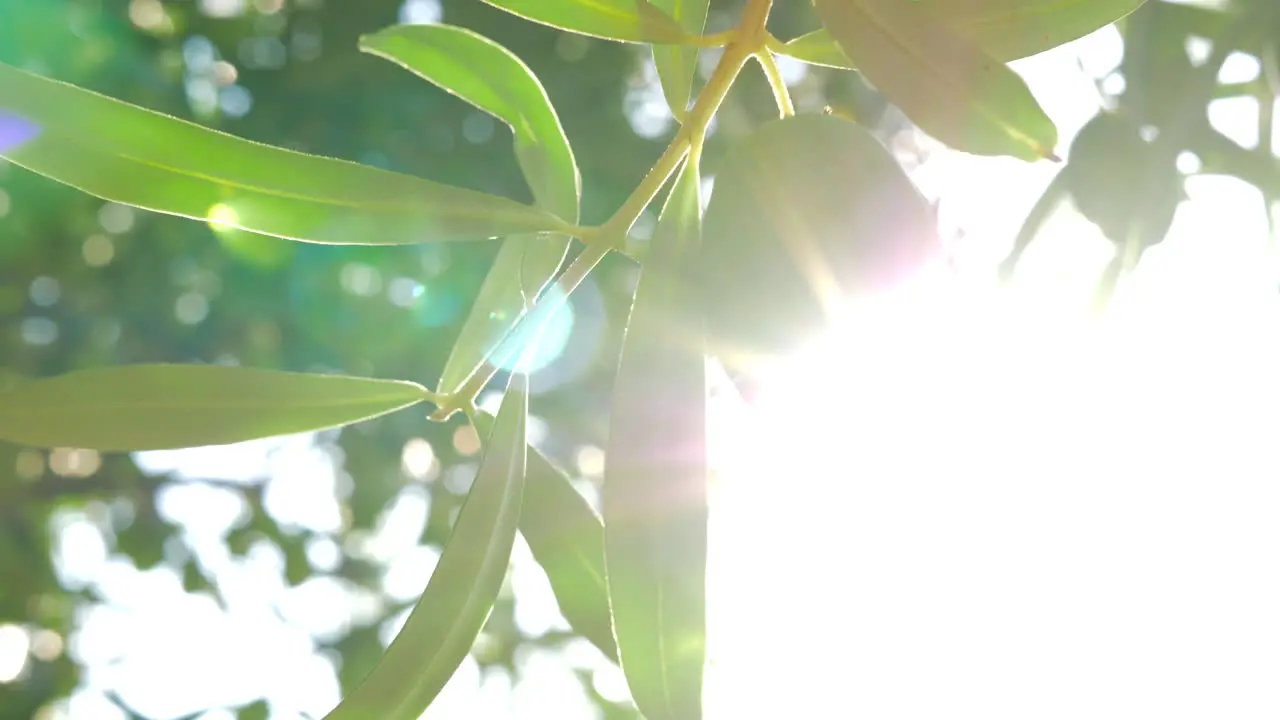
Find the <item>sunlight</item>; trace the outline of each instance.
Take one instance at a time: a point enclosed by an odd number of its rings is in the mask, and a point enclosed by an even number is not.
[[[960,717],[1004,718],[1276,717],[1280,699],[1261,696],[1280,668],[1280,585],[1274,570],[1279,560],[1280,458],[1273,449],[1280,434],[1280,295],[1263,194],[1240,180],[1193,176],[1168,237],[1120,287],[1105,313],[1089,309],[1095,281],[1113,254],[1108,240],[1068,204],[1056,210],[1005,289],[991,280],[1024,214],[1057,170],[1045,163],[1023,165],[942,150],[912,173],[927,195],[941,198],[942,231],[964,230],[948,270],[921,275],[911,286],[851,305],[826,334],[773,372],[753,409],[724,392],[712,406],[713,497],[707,718],[784,716],[897,718]],[[1063,131],[1062,150],[1098,106],[1092,80],[1106,77],[1118,62],[1118,35],[1111,30],[1016,64]],[[1215,126],[1254,122],[1219,111]]]
[[[1224,178],[1195,178],[1171,234],[1102,314],[1088,311],[1091,274],[1109,259],[1075,249],[1076,267],[1064,274],[1051,262],[1026,268],[1036,278],[999,290],[980,272],[936,272],[892,294],[860,302],[771,379],[756,409],[713,407],[719,470],[713,521],[712,656],[708,682],[708,718],[804,711],[862,717],[1188,717],[1276,715],[1280,702],[1258,695],[1280,668],[1277,565],[1280,554],[1277,436],[1280,395],[1280,307],[1260,192]],[[1069,215],[1055,231],[1064,242],[1094,231],[1084,220]]]

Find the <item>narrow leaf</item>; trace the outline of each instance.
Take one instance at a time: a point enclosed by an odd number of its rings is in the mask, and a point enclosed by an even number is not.
[[[524,500],[519,527],[535,558],[548,576],[562,614],[576,632],[591,642],[609,658],[617,663],[617,650],[608,600],[604,559],[604,529],[600,517],[565,474],[535,449],[530,447]],[[483,413],[476,413],[476,430],[484,437],[492,426],[492,419]]]
[[[625,42],[670,44],[682,42],[686,35],[678,23],[647,0],[482,0],[489,4],[531,21],[559,28],[566,31],[600,38]]]
[[[398,64],[505,122],[512,130],[516,156],[538,205],[567,220],[578,221],[580,178],[573,152],[548,96],[532,71],[510,51],[472,31],[445,25],[394,27],[361,39],[361,48]],[[488,356],[558,269],[568,249],[569,239],[561,234],[545,238],[515,237],[507,239],[496,257],[443,370],[438,388],[442,392],[455,392],[475,366]]]
[[[695,158],[683,168],[665,205],[644,264],[624,340],[614,393],[606,458],[603,504],[607,581],[621,663],[639,710],[650,720],[695,720],[700,717],[705,644],[705,583],[707,534],[706,385],[702,329],[686,274],[696,251],[699,231],[699,174]]]
[[[688,44],[653,45],[654,59],[666,100],[674,116],[683,123],[691,99],[693,81],[698,59],[698,47]],[[708,10],[708,0],[653,0],[653,5],[666,12],[690,35],[701,35],[704,31]]]
[[[918,4],[941,22],[974,42],[991,57],[1002,62],[1008,62],[1037,54],[1082,37],[1121,19],[1140,7],[1146,0],[921,0]],[[783,54],[814,64],[851,70],[855,66],[827,30],[821,29],[789,41],[782,50]]]
[[[484,459],[429,583],[402,628],[372,672],[327,716],[325,720],[417,720],[439,693],[468,654],[491,611],[507,570],[521,509],[526,467],[527,390],[524,375],[515,375],[488,437]]]
[[[566,222],[549,213],[511,200],[340,160],[313,156],[255,143],[0,64],[0,156],[22,167],[101,198],[146,209],[210,222],[215,228],[228,227],[302,241],[330,244],[402,244],[433,241],[489,238],[519,233],[565,230]]]
[[[1030,161],[1052,156],[1058,132],[1019,75],[934,18],[932,14],[913,3],[896,0],[815,0],[815,6],[825,25],[863,75],[924,131],[956,149],[982,155],[1009,155]]]
[[[821,28],[788,41],[778,52],[782,54],[814,65],[842,69],[855,69],[854,65],[839,44],[826,28]]]
[[[415,383],[332,375],[319,375],[217,365],[143,364],[85,369],[51,377],[20,382],[0,396],[0,440],[40,447],[72,447],[110,451],[134,451],[216,445],[272,436],[319,430],[361,421],[413,405],[426,399],[426,390]]]

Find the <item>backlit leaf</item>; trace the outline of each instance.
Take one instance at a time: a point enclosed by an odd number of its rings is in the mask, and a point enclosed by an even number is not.
[[[507,570],[521,509],[526,465],[527,389],[525,375],[514,375],[485,446],[485,454],[467,498],[460,511],[450,537],[422,595],[381,660],[368,675],[325,719],[330,720],[417,720],[442,689],[468,654],[492,609]]]
[[[1037,54],[1082,37],[1121,19],[1140,7],[1146,0],[920,0],[919,5],[956,32],[971,39],[984,51],[996,60],[1007,62]],[[787,42],[783,54],[818,65],[851,69],[855,66],[826,29],[821,29]]]
[[[445,25],[396,26],[361,39],[361,49],[391,60],[497,118],[511,127],[516,156],[538,205],[573,223],[579,218],[580,178],[572,150],[545,90],[527,66],[507,49],[471,31]],[[567,236],[557,235],[539,238],[522,236],[508,238],[498,253],[441,374],[439,391],[452,393],[464,382],[470,371],[490,354],[559,267],[570,244]]]
[[[1051,156],[1057,141],[1057,130],[1035,99],[1023,80],[1004,64],[981,51],[977,45],[940,23],[931,13],[913,3],[896,0],[815,0],[815,6],[826,27],[861,73],[925,132],[958,150],[985,155],[1009,155],[1032,161]]]
[[[654,59],[666,100],[675,117],[683,122],[692,94],[693,79],[698,60],[698,47],[687,44],[653,46]],[[709,0],[653,0],[653,5],[668,13],[690,35],[700,35],[704,32]]]
[[[607,579],[621,663],[638,708],[650,720],[695,720],[700,717],[705,644],[705,584],[707,532],[706,379],[702,331],[687,274],[699,238],[699,176],[696,159],[683,168],[665,205],[642,270],[624,340],[614,392],[606,456],[603,498]]]
[[[487,3],[529,20],[579,34],[625,42],[680,43],[686,36],[678,23],[647,0],[482,0]]]
[[[234,228],[301,241],[331,244],[395,244],[497,237],[519,233],[565,230],[566,223],[550,213],[511,200],[344,161],[314,156],[255,143],[0,64],[0,156],[22,167],[101,198],[149,210],[207,221],[216,228]]]
[[[0,397],[0,440],[38,447],[69,447],[114,451],[134,451],[216,445],[335,427],[379,416],[426,400],[426,389],[408,382],[330,375],[319,375],[217,365],[141,364],[84,369],[57,376],[20,382]]]
[[[567,476],[534,448],[530,448],[523,507],[519,527],[537,561],[546,573],[563,615],[575,631],[590,641],[608,657],[616,662],[617,654],[605,578],[603,525],[599,516],[587,500],[575,489]],[[492,426],[492,419],[484,413],[476,413],[476,429],[483,437]]]

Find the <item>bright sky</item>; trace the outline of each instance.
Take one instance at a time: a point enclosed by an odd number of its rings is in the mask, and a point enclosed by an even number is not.
[[[915,172],[923,190],[943,197],[942,223],[967,232],[954,275],[934,277],[877,304],[797,358],[765,397],[766,414],[752,416],[728,400],[714,407],[715,450],[722,471],[713,520],[712,647],[707,717],[732,718],[812,711],[807,716],[1041,718],[1276,717],[1280,707],[1256,705],[1280,669],[1278,619],[1276,495],[1268,482],[1280,463],[1271,451],[1280,403],[1280,304],[1261,197],[1255,189],[1225,178],[1196,178],[1169,239],[1122,290],[1111,314],[1091,321],[1082,309],[1109,248],[1091,225],[1066,212],[1030,253],[1013,291],[996,291],[989,278],[1030,205],[1053,175],[1053,166],[943,152]],[[237,705],[267,696],[276,719],[323,715],[339,698],[333,667],[316,645],[380,615],[382,605],[321,574],[293,589],[282,582],[280,553],[263,545],[234,562],[216,540],[246,510],[232,491],[179,479],[159,499],[163,514],[183,524],[201,560],[222,582],[227,612],[208,597],[187,595],[171,570],[137,571],[126,558],[109,557],[91,512],[65,515],[59,569],[68,583],[92,585],[108,602],[88,610],[67,649],[89,669],[64,718],[122,718],[103,698],[109,689],[152,718],[177,718],[203,707]],[[236,482],[267,475],[266,504],[277,519],[320,534],[307,550],[314,568],[331,567],[344,549],[385,563],[384,589],[406,602],[424,587],[439,553],[416,545],[429,505],[426,482],[464,490],[474,465],[442,471],[427,443],[410,442],[402,457],[408,483],[374,535],[337,546],[338,501],[350,480],[336,468],[329,439],[306,437],[138,456],[145,469]],[[520,681],[467,660],[427,719],[596,718],[572,670],[590,669],[598,692],[619,699],[627,694],[621,674],[584,643],[565,652],[533,651],[522,656]],[[1063,132],[1063,148],[1098,106],[1093,80],[1105,76],[1121,59],[1119,33],[1108,30],[1016,65]],[[517,621],[530,636],[563,626],[544,576],[521,544],[514,561]],[[0,678],[18,673],[40,639],[0,626]],[[1257,110],[1239,103],[1211,112],[1219,129],[1246,142]],[[660,92],[651,84],[627,100],[638,132],[653,132]],[[584,478],[600,472],[600,451],[584,447],[576,469]],[[434,1],[412,0],[405,19],[432,20]],[[1249,74],[1249,58],[1234,58],[1229,73]],[[789,64],[784,70],[798,83],[804,72]]]

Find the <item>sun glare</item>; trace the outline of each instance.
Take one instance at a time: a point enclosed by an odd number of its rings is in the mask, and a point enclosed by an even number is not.
[[[708,718],[771,716],[906,718],[947,717],[1013,718],[1276,717],[1280,699],[1264,694],[1280,671],[1280,482],[1280,414],[1280,303],[1259,193],[1220,178],[1195,179],[1173,232],[1102,313],[1089,309],[1090,274],[1108,259],[1085,254],[1065,275],[1046,261],[1037,276],[1006,289],[962,271],[930,274],[896,293],[853,305],[828,333],[778,369],[753,411],[727,401],[713,406],[713,444],[720,471],[713,520]],[[1083,237],[1093,229],[1076,219],[1055,232]]]

